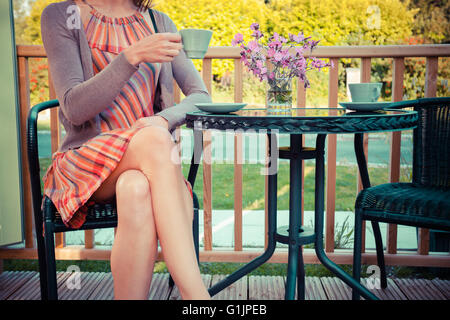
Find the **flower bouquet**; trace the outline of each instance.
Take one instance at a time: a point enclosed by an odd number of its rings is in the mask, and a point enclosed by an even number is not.
[[[270,111],[285,111],[289,111],[292,106],[292,92],[291,83],[292,78],[297,77],[304,83],[305,88],[310,86],[306,73],[310,70],[320,70],[331,65],[322,60],[310,55],[319,42],[307,37],[301,32],[296,35],[289,33],[288,39],[276,33],[269,37],[267,43],[263,43],[264,34],[261,31],[258,23],[254,23],[250,26],[254,40],[246,43],[242,34],[238,32],[232,41],[232,46],[239,46],[241,49],[241,60],[250,71],[262,81],[267,81],[269,88],[267,94],[267,101]],[[269,71],[268,61],[273,66]],[[305,58],[306,52],[310,54]]]

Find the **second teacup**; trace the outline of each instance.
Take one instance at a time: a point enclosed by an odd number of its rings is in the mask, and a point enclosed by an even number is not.
[[[380,96],[381,93],[382,83],[350,83],[349,86],[351,97],[352,102],[376,102]]]
[[[179,31],[182,38],[183,44],[183,48],[186,53],[187,57],[194,59],[202,59],[205,55],[208,49],[210,41],[212,37],[213,32],[209,30],[201,29],[196,29],[191,28],[187,29],[183,29]]]

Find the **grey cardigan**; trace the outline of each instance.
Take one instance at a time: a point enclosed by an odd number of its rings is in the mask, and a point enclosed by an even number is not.
[[[138,68],[128,62],[123,52],[119,54],[98,74],[94,75],[91,52],[75,2],[71,0],[51,4],[44,9],[41,16],[41,31],[43,43],[47,54],[50,72],[57,97],[60,103],[59,118],[66,131],[66,135],[59,149],[62,152],[79,147],[85,142],[100,133],[99,118],[99,113],[112,103],[126,83]],[[210,96],[198,72],[182,50],[172,62],[162,63],[156,91],[154,110],[156,115],[160,115],[168,120],[169,130],[173,131],[176,127],[185,123],[185,113],[197,110],[194,103],[205,102],[211,102]],[[158,32],[177,32],[177,28],[171,19],[165,14],[153,9]],[[173,95],[174,91],[173,80],[174,78],[186,98],[175,106]]]

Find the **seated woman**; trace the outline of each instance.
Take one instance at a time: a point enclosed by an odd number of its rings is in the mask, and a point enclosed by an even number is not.
[[[196,110],[195,103],[212,101],[197,71],[182,49],[181,39],[172,20],[164,13],[151,9],[152,0],[70,0],[48,5],[42,13],[41,22],[42,38],[48,57],[50,72],[60,104],[59,117],[67,133],[58,151],[52,157],[52,163],[44,178],[44,192],[57,207],[65,224],[77,229],[84,223],[87,206],[94,202],[117,201],[118,225],[111,254],[111,268],[114,281],[114,299],[147,299],[158,249],[159,240],[167,266],[184,299],[210,299],[201,277],[196,258],[192,232],[193,206],[191,186],[183,176],[178,153],[171,134],[176,127],[184,123],[186,113]],[[174,106],[173,94],[173,77],[187,98]],[[153,26],[152,17],[156,25],[157,34]]]

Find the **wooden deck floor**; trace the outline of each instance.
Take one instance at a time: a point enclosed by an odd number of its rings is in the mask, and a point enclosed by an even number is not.
[[[450,300],[450,281],[436,279],[432,280],[416,279],[389,279],[387,290],[372,290],[376,295],[384,300]],[[280,276],[246,276],[212,298],[222,300],[283,300],[284,294],[285,278]],[[81,289],[69,289],[74,284],[68,272],[58,272],[59,300],[108,300],[113,299],[113,282],[111,273],[92,272],[88,273],[81,273],[80,280]],[[9,271],[0,274],[0,300],[40,300],[39,283],[39,273],[29,271],[25,272]],[[337,278],[327,277],[322,278],[314,277],[306,277],[306,300],[349,300],[351,296],[350,288]],[[149,299],[159,300],[180,299],[177,288],[170,289],[168,285],[168,274],[154,274],[152,285],[149,294]],[[219,275],[203,275],[204,282],[209,287],[221,280],[225,276]]]

